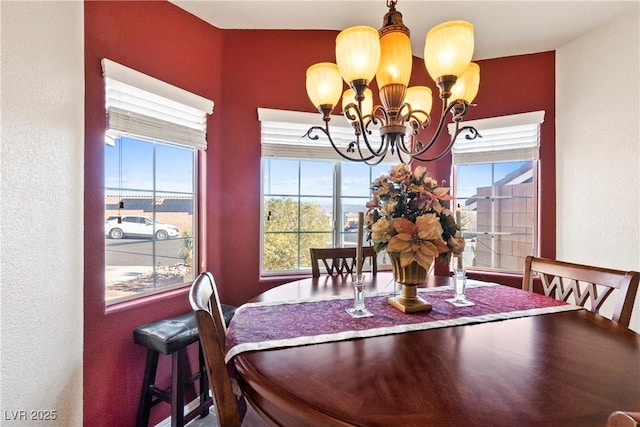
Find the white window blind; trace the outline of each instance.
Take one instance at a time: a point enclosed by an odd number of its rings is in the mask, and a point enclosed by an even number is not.
[[[544,111],[533,112],[462,122],[461,126],[474,126],[482,136],[472,140],[465,139],[467,133],[463,132],[457,139],[452,150],[454,165],[505,162],[531,160],[537,160],[539,156],[540,125],[544,120]],[[454,130],[454,125],[450,124],[449,129],[450,135]]]
[[[317,126],[324,128],[324,122],[320,113],[314,113],[258,108],[258,115],[261,125],[262,157],[335,160],[347,161],[334,150],[325,134],[321,132],[313,133],[319,136],[319,140],[312,140],[304,136],[310,127]],[[354,130],[344,116],[333,115],[330,124],[330,131],[334,143],[345,152],[349,143],[355,140]],[[374,130],[374,139],[378,139],[377,132]],[[352,154],[357,158],[357,153]]]
[[[206,115],[213,113],[213,101],[149,76],[105,58],[101,61],[105,83],[105,91],[108,134],[127,134],[180,144],[203,150],[207,149],[206,132]]]

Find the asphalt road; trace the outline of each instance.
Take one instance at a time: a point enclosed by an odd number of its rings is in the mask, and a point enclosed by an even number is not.
[[[139,239],[126,238],[117,240],[111,239],[106,239],[106,266],[121,266],[164,265],[172,265],[184,261],[179,255],[183,243],[183,239],[171,239],[155,242],[155,261],[153,255],[153,241],[150,239]]]
[[[153,243],[151,239],[136,239],[132,238],[114,239],[106,238],[106,266],[120,266],[171,265],[178,263],[183,262],[179,255],[183,240],[179,238],[160,241],[156,241],[156,257],[154,263],[153,256]],[[356,233],[344,234],[344,241],[345,245],[355,245],[356,237]]]

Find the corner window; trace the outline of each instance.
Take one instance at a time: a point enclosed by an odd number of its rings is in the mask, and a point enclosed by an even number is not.
[[[190,284],[196,276],[198,238],[197,221],[197,168],[198,150],[206,150],[206,115],[212,113],[213,103],[205,99],[108,60],[102,60],[105,82],[107,129],[105,136],[105,220],[104,225],[106,266],[105,273],[105,298],[107,305],[160,292]]]
[[[539,125],[543,119],[543,111],[464,123],[477,128],[483,138],[473,140],[457,139],[453,149],[453,193],[466,245],[463,257],[463,265],[468,269],[479,269],[510,272],[522,272],[526,255],[536,255],[538,201],[537,197],[538,177]]]

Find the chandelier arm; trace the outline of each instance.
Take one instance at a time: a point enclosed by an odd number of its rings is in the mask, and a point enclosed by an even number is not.
[[[397,155],[400,162],[402,163],[406,163],[404,158],[403,157],[403,152],[406,153],[400,149],[397,150]],[[398,145],[403,145],[404,147],[404,142],[403,140],[401,144],[395,144]],[[410,159],[409,162],[413,159],[410,155]]]
[[[352,125],[356,137],[356,141],[352,142],[351,148],[356,147],[361,160],[368,164],[377,165],[386,157],[388,141],[382,140],[378,149],[374,149],[369,141],[368,137],[373,132],[367,128],[372,121],[375,125],[379,121],[384,122],[383,118],[376,117],[373,113],[370,115],[362,116],[361,101],[358,101],[358,105],[351,103],[345,107],[343,114]],[[360,142],[360,136],[362,136],[367,149],[370,155],[368,156],[363,155]],[[372,163],[368,161],[374,158],[380,159]],[[324,133],[328,135],[329,131],[327,122],[327,131]]]
[[[421,110],[413,110],[410,116],[407,121],[411,127],[413,136],[418,135],[420,131],[429,127],[431,123],[431,119],[430,115],[425,112]],[[426,118],[422,121],[417,117],[417,113],[424,114]]]
[[[432,136],[431,140],[425,145],[421,149],[414,152],[406,151],[406,147],[400,147],[408,154],[412,157],[420,156],[423,154],[433,146],[443,130],[447,114],[453,110],[457,103],[453,102],[449,104],[446,108],[444,108],[448,99],[443,99],[443,110],[435,132]],[[455,116],[454,121],[456,124],[456,131],[453,135],[457,136],[458,128],[458,124],[462,116]],[[455,136],[450,144],[449,147],[450,148],[455,140]],[[436,160],[444,156],[443,155],[433,159]]]
[[[326,129],[319,126],[313,126],[307,130],[307,131],[302,137],[306,137],[312,140],[319,140],[319,136],[312,133],[315,131],[322,132],[328,139],[336,153],[346,160],[358,162],[366,162],[376,157],[373,153],[371,156],[366,157],[362,156],[361,152],[359,148],[359,144],[353,141],[349,145],[348,149],[354,146],[358,147],[358,153],[360,154],[360,158],[355,157],[351,157],[343,153],[334,142],[329,132],[329,125],[326,121]]]
[[[388,10],[384,17],[382,27],[377,32],[370,27],[352,27],[341,32],[336,39],[336,63],[317,63],[308,68],[306,75],[307,94],[326,122],[325,129],[319,126],[308,129],[306,136],[317,140],[320,132],[324,133],[339,156],[346,160],[377,164],[383,160],[390,149],[393,158],[397,148],[399,160],[405,164],[415,159],[426,161],[441,159],[449,151],[462,130],[469,131],[469,140],[479,136],[474,128],[460,127],[459,123],[468,111],[479,87],[479,66],[472,62],[474,44],[473,25],[465,21],[450,21],[434,27],[427,35],[429,58],[424,58],[427,70],[434,78],[442,103],[441,115],[427,145],[417,138],[423,130],[434,125],[435,118],[431,118],[432,90],[425,86],[407,87],[411,76],[411,63],[406,60],[412,55],[404,37],[409,38],[409,30],[402,21],[402,14],[396,10],[397,0],[385,0]],[[331,137],[328,123],[332,111],[340,99],[342,91],[343,112],[356,134],[347,147],[338,139],[342,153]],[[433,157],[426,156],[435,153],[449,113],[456,127],[445,151]],[[448,65],[438,60],[446,53],[437,46],[446,45],[451,37],[460,43],[447,55],[453,57]],[[379,105],[374,105],[374,98],[368,84],[374,75],[378,82]],[[343,93],[343,80],[351,87]],[[462,73],[457,70],[463,66],[467,68]],[[452,91],[457,82],[463,82],[455,87],[460,90]],[[376,40],[380,43],[376,50]]]
[[[369,124],[373,123],[375,126],[379,122],[383,124],[386,123],[386,112],[377,105],[371,113],[365,127],[362,117],[360,117],[360,122],[363,127],[362,137],[365,143],[367,149],[373,156],[385,158],[384,157],[386,154],[388,146],[388,141],[384,138],[381,139],[380,145],[378,149],[374,149],[369,141],[368,136],[372,134],[372,131],[368,129]],[[383,117],[379,117],[374,114],[379,108],[383,113]],[[358,143],[358,149],[360,146]]]
[[[366,131],[362,136],[365,141],[367,148],[372,155],[366,158],[362,154],[362,152],[359,141],[356,144],[357,149],[359,155],[363,158],[365,163],[371,166],[374,166],[382,162],[386,156],[388,152],[388,140],[385,138],[382,139],[380,149],[376,151],[371,148],[368,141],[366,137],[366,133],[371,133]],[[373,158],[377,159],[372,162],[369,162]]]
[[[427,158],[423,158],[418,155],[411,156],[412,158],[420,161],[429,162],[438,160],[442,158],[450,152],[457,138],[461,133],[466,131],[471,134],[464,137],[469,140],[477,139],[475,138],[479,137],[483,137],[479,133],[474,127],[470,126],[465,126],[458,129],[459,122],[456,122],[456,130],[451,139],[448,145],[441,153],[436,156]]]
[[[384,154],[381,155],[376,157],[377,158],[373,161],[371,161],[365,160],[364,163],[370,166],[375,166],[379,164],[383,161],[386,156],[387,152],[385,150]]]
[[[404,162],[401,153],[408,154],[411,158],[411,152],[410,148],[407,148],[405,144],[404,136],[402,134],[395,142],[395,146],[397,147],[398,155],[398,157],[403,164]]]
[[[389,118],[388,113],[382,105],[378,104],[373,107],[371,115],[375,119],[373,124],[377,124],[378,120],[381,124],[385,124],[389,122]]]
[[[360,116],[360,112],[356,105],[354,103],[350,103],[344,107],[343,110],[343,114],[348,121],[353,124],[356,120],[359,120],[362,124],[362,120]],[[351,110],[355,110],[355,114],[351,113]],[[359,132],[358,128],[355,132]]]

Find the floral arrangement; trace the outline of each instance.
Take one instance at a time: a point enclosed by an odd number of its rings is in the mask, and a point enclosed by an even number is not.
[[[426,168],[419,166],[412,171],[409,165],[400,164],[393,167],[388,175],[382,175],[372,182],[373,199],[367,203],[366,223],[369,233],[368,237],[377,252],[385,250],[390,254],[395,253],[399,255],[401,267],[405,267],[414,261],[427,271],[436,257],[445,261],[450,259],[451,254],[460,254],[464,251],[465,242],[449,208],[449,201],[453,198],[448,194],[449,188],[438,186],[436,181],[429,176]]]

